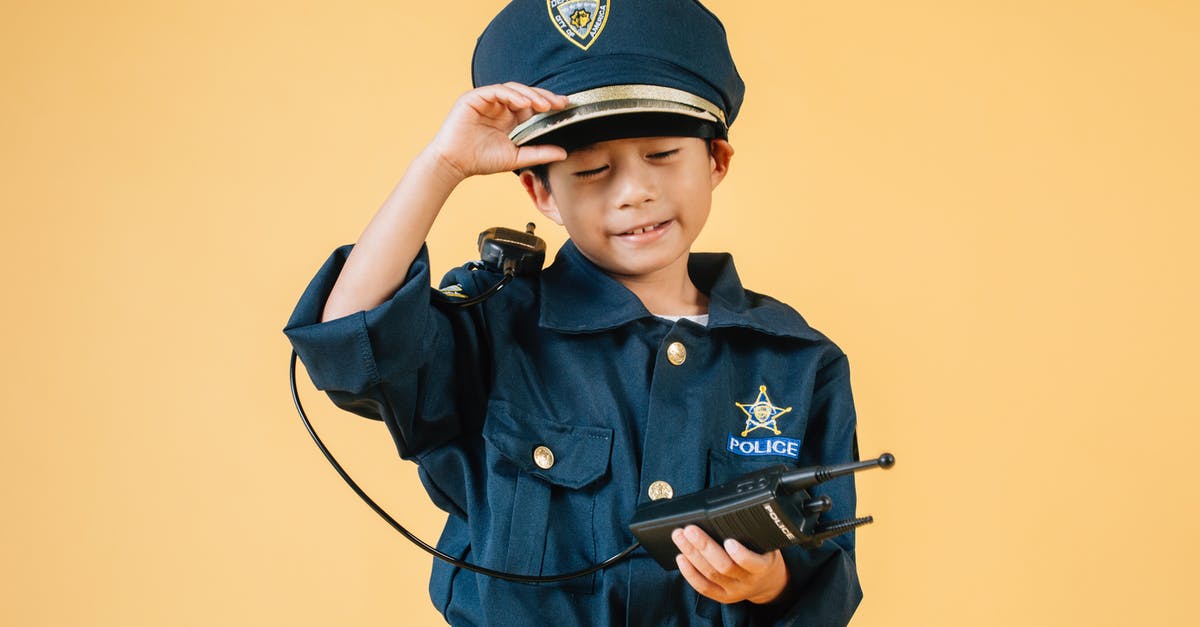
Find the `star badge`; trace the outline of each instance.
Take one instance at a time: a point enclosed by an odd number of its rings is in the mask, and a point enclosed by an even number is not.
[[[751,404],[734,403],[747,415],[746,425],[740,436],[744,437],[750,432],[759,429],[768,429],[776,435],[781,433],[777,427],[777,417],[791,411],[792,407],[783,408],[773,405],[767,394],[767,389],[766,385],[761,385],[757,399]]]

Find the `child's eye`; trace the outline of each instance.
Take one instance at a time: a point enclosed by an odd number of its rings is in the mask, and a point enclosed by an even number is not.
[[[671,150],[665,151],[651,154],[647,156],[650,159],[658,160],[659,159],[665,159],[677,153],[678,153],[679,149],[673,149]]]
[[[576,172],[573,175],[578,178],[584,179],[593,177],[598,175],[602,173],[610,167],[606,165],[601,167],[589,170],[582,171]]]

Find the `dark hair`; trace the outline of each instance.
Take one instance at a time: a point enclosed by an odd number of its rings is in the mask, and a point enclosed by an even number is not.
[[[538,179],[544,189],[548,192],[550,191],[550,183],[548,173],[549,164],[540,164],[526,169],[530,172]]]

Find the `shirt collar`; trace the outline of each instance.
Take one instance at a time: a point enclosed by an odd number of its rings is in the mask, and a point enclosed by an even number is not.
[[[592,264],[569,239],[560,249],[553,264],[540,273],[541,307],[538,324],[545,328],[572,333],[586,333],[612,329],[632,321],[653,316],[633,293]],[[824,336],[809,326],[798,313],[786,305],[769,297],[745,290],[740,281],[731,255],[724,253],[692,253],[689,258],[688,269],[693,281],[700,290],[709,296],[709,328],[738,327],[752,329],[765,334],[817,341],[825,340]]]

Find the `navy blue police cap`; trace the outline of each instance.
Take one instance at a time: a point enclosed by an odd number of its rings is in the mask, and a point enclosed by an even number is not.
[[[477,41],[472,64],[473,84],[478,86],[515,81],[569,96],[568,108],[536,115],[516,128],[510,136],[517,145],[551,143],[570,149],[603,140],[662,135],[724,138],[742,103],[745,86],[734,65],[723,26],[717,17],[695,0],[513,0],[492,20]]]

